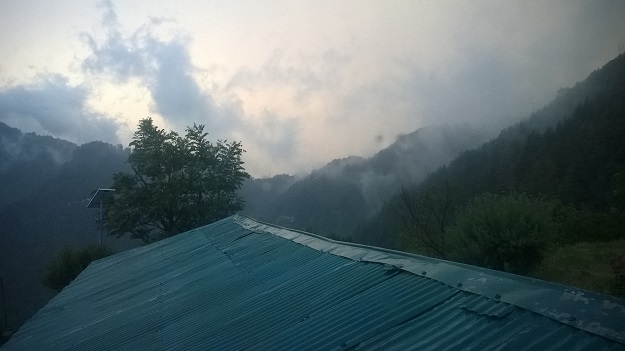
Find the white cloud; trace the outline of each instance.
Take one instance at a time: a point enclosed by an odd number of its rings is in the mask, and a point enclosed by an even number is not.
[[[625,3],[618,1],[551,0],[539,3],[438,1],[434,2],[317,1],[290,2],[270,1],[261,4],[233,1],[218,3],[192,0],[182,3],[140,0],[130,2],[101,1],[100,17],[88,23],[78,21],[71,37],[51,31],[49,43],[46,36],[36,37],[30,29],[26,31],[38,44],[23,49],[27,54],[11,55],[20,38],[19,23],[29,12],[17,12],[18,18],[0,23],[11,34],[6,47],[0,48],[0,81],[8,88],[31,87],[37,84],[10,83],[19,76],[16,63],[25,57],[44,57],[33,68],[41,72],[49,55],[41,52],[59,52],[58,57],[67,57],[76,44],[63,46],[57,38],[76,43],[76,33],[83,33],[84,45],[66,65],[81,68],[71,73],[59,71],[57,63],[50,69],[75,83],[64,85],[82,89],[82,110],[96,114],[91,106],[97,106],[100,115],[111,115],[124,122],[117,134],[127,139],[137,120],[149,112],[164,127],[180,130],[192,123],[205,124],[212,137],[242,140],[252,174],[305,171],[322,165],[329,160],[351,154],[366,156],[392,141],[396,135],[433,123],[486,122],[491,126],[502,127],[548,102],[560,87],[572,85],[622,51],[625,44]],[[49,15],[66,16],[48,9]],[[94,6],[76,2],[71,6]],[[61,22],[46,22],[48,28]]]

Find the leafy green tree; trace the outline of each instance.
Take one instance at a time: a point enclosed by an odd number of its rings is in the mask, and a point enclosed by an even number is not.
[[[54,290],[60,291],[79,275],[90,263],[98,259],[106,257],[114,253],[104,246],[94,245],[77,251],[72,250],[68,248],[64,248],[59,254],[57,258],[48,265],[43,277],[43,284],[47,287]]]
[[[173,131],[168,132],[155,126],[151,118],[141,119],[130,145],[132,149],[128,162],[135,174],[120,173],[114,174],[115,195],[105,208],[104,223],[110,234],[118,237],[128,234],[133,238],[141,239],[146,244],[219,220],[237,212],[243,208],[243,202],[236,192],[240,187],[244,179],[249,177],[242,166],[241,156],[244,151],[240,142],[218,141],[215,145],[207,140],[203,125],[195,125],[186,129],[186,134],[183,138]]]
[[[500,195],[486,193],[473,199],[457,216],[455,223],[450,229],[451,235],[454,239],[456,256],[462,260],[485,267],[520,274],[526,274],[541,263],[547,248],[557,240],[563,217],[563,208],[559,202],[514,192]]]

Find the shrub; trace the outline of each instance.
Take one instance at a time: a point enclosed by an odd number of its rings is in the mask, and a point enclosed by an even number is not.
[[[558,202],[530,196],[525,194],[513,193],[498,195],[487,193],[473,199],[458,215],[454,224],[450,230],[454,243],[455,258],[470,263],[493,269],[519,274],[526,274],[542,262],[546,248],[557,239],[560,226],[560,214],[562,206]]]
[[[621,255],[611,258],[610,265],[613,271],[614,275],[612,282],[612,294],[619,296],[625,296],[625,255]]]
[[[74,279],[93,261],[114,254],[111,250],[103,246],[93,245],[77,251],[65,247],[58,255],[56,259],[49,264],[43,277],[43,284],[47,287],[59,291],[69,284]]]

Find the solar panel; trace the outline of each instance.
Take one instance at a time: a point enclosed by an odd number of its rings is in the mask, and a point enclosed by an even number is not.
[[[99,208],[101,203],[105,202],[109,196],[111,196],[115,189],[105,189],[101,188],[96,191],[96,192],[90,201],[87,206],[87,208]]]

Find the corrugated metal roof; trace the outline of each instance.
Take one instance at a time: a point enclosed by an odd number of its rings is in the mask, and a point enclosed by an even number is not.
[[[268,225],[240,216],[234,216],[207,226],[143,247],[124,252],[92,263],[83,273],[43,308],[12,337],[2,350],[337,350],[479,350],[502,349],[529,350],[625,350],[625,304],[623,300],[546,282],[454,263],[365,246],[339,243],[310,234]]]

